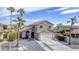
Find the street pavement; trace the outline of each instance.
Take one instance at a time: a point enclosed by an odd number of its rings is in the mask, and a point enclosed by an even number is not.
[[[79,38],[71,38],[71,45],[68,44],[68,42],[58,41],[61,43],[73,49],[74,50],[79,50]]]

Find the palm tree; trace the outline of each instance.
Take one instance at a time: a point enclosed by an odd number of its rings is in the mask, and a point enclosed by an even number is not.
[[[74,17],[73,17],[68,21],[66,22],[71,24],[70,29],[69,41],[69,43],[67,44],[71,45],[71,32],[73,29],[73,25],[77,23],[78,23],[75,15]]]
[[[15,9],[12,7],[10,7],[6,9],[10,11],[10,26],[8,36],[8,40],[9,38],[10,33],[12,30],[12,16],[14,11],[15,13]],[[9,45],[10,45],[10,44],[9,43]]]
[[[17,47],[19,47],[19,45],[20,33],[21,26],[24,24],[25,20],[22,19],[23,16],[25,12],[21,7],[19,10],[16,11],[20,14],[19,18],[18,16],[16,21],[16,19],[14,20],[12,20],[18,24],[18,34],[17,43]]]
[[[13,7],[10,7],[6,9],[10,11],[10,32],[12,28],[12,26],[11,28],[12,24],[12,15],[14,11],[15,13],[15,9]]]
[[[13,20],[16,24],[17,22],[18,27],[18,31],[17,35],[18,33],[17,43],[17,47],[19,47],[19,43],[20,35],[21,26],[24,25],[25,20],[21,19],[23,18],[18,17],[18,18]]]
[[[25,11],[21,8],[18,10],[16,11],[20,13],[20,17],[22,17],[25,13]]]

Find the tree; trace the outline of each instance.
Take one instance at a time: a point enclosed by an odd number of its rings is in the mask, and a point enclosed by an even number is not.
[[[8,29],[8,25],[4,24],[3,25],[3,29],[6,30]]]
[[[10,7],[6,9],[10,11],[10,32],[12,28],[11,29],[12,23],[12,16],[14,11],[15,13],[15,9],[12,7]]]
[[[9,37],[9,36],[12,30],[12,16],[14,11],[15,13],[15,9],[12,7],[10,7],[6,9],[10,11],[10,26],[8,34],[8,39]]]
[[[25,11],[21,8],[18,10],[16,11],[19,12],[21,18],[25,13]]]
[[[17,43],[17,47],[19,47],[19,41],[20,35],[21,25],[24,24],[25,20],[21,19],[23,18],[18,17],[17,19],[13,20],[16,24],[17,22],[18,28],[18,32]]]
[[[17,47],[19,47],[19,45],[20,33],[21,26],[24,24],[25,20],[22,19],[23,16],[25,12],[21,7],[19,10],[16,11],[19,12],[20,16],[18,17],[16,18],[18,19],[12,20],[17,23],[18,27],[18,32],[17,43]]]
[[[69,39],[69,43],[67,44],[71,45],[71,32],[73,29],[73,25],[77,23],[78,23],[75,15],[74,17],[73,17],[68,21],[66,22],[69,23],[70,23],[70,32]]]

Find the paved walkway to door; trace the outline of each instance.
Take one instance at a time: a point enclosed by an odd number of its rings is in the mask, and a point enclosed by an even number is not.
[[[47,46],[48,46],[55,51],[72,51],[72,48],[71,48],[60,43],[60,42],[49,39],[43,39],[43,38],[39,40],[42,42]]]

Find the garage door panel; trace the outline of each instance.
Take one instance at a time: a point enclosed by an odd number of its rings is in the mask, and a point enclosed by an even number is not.
[[[52,33],[40,33],[40,40],[51,39],[52,39]]]

